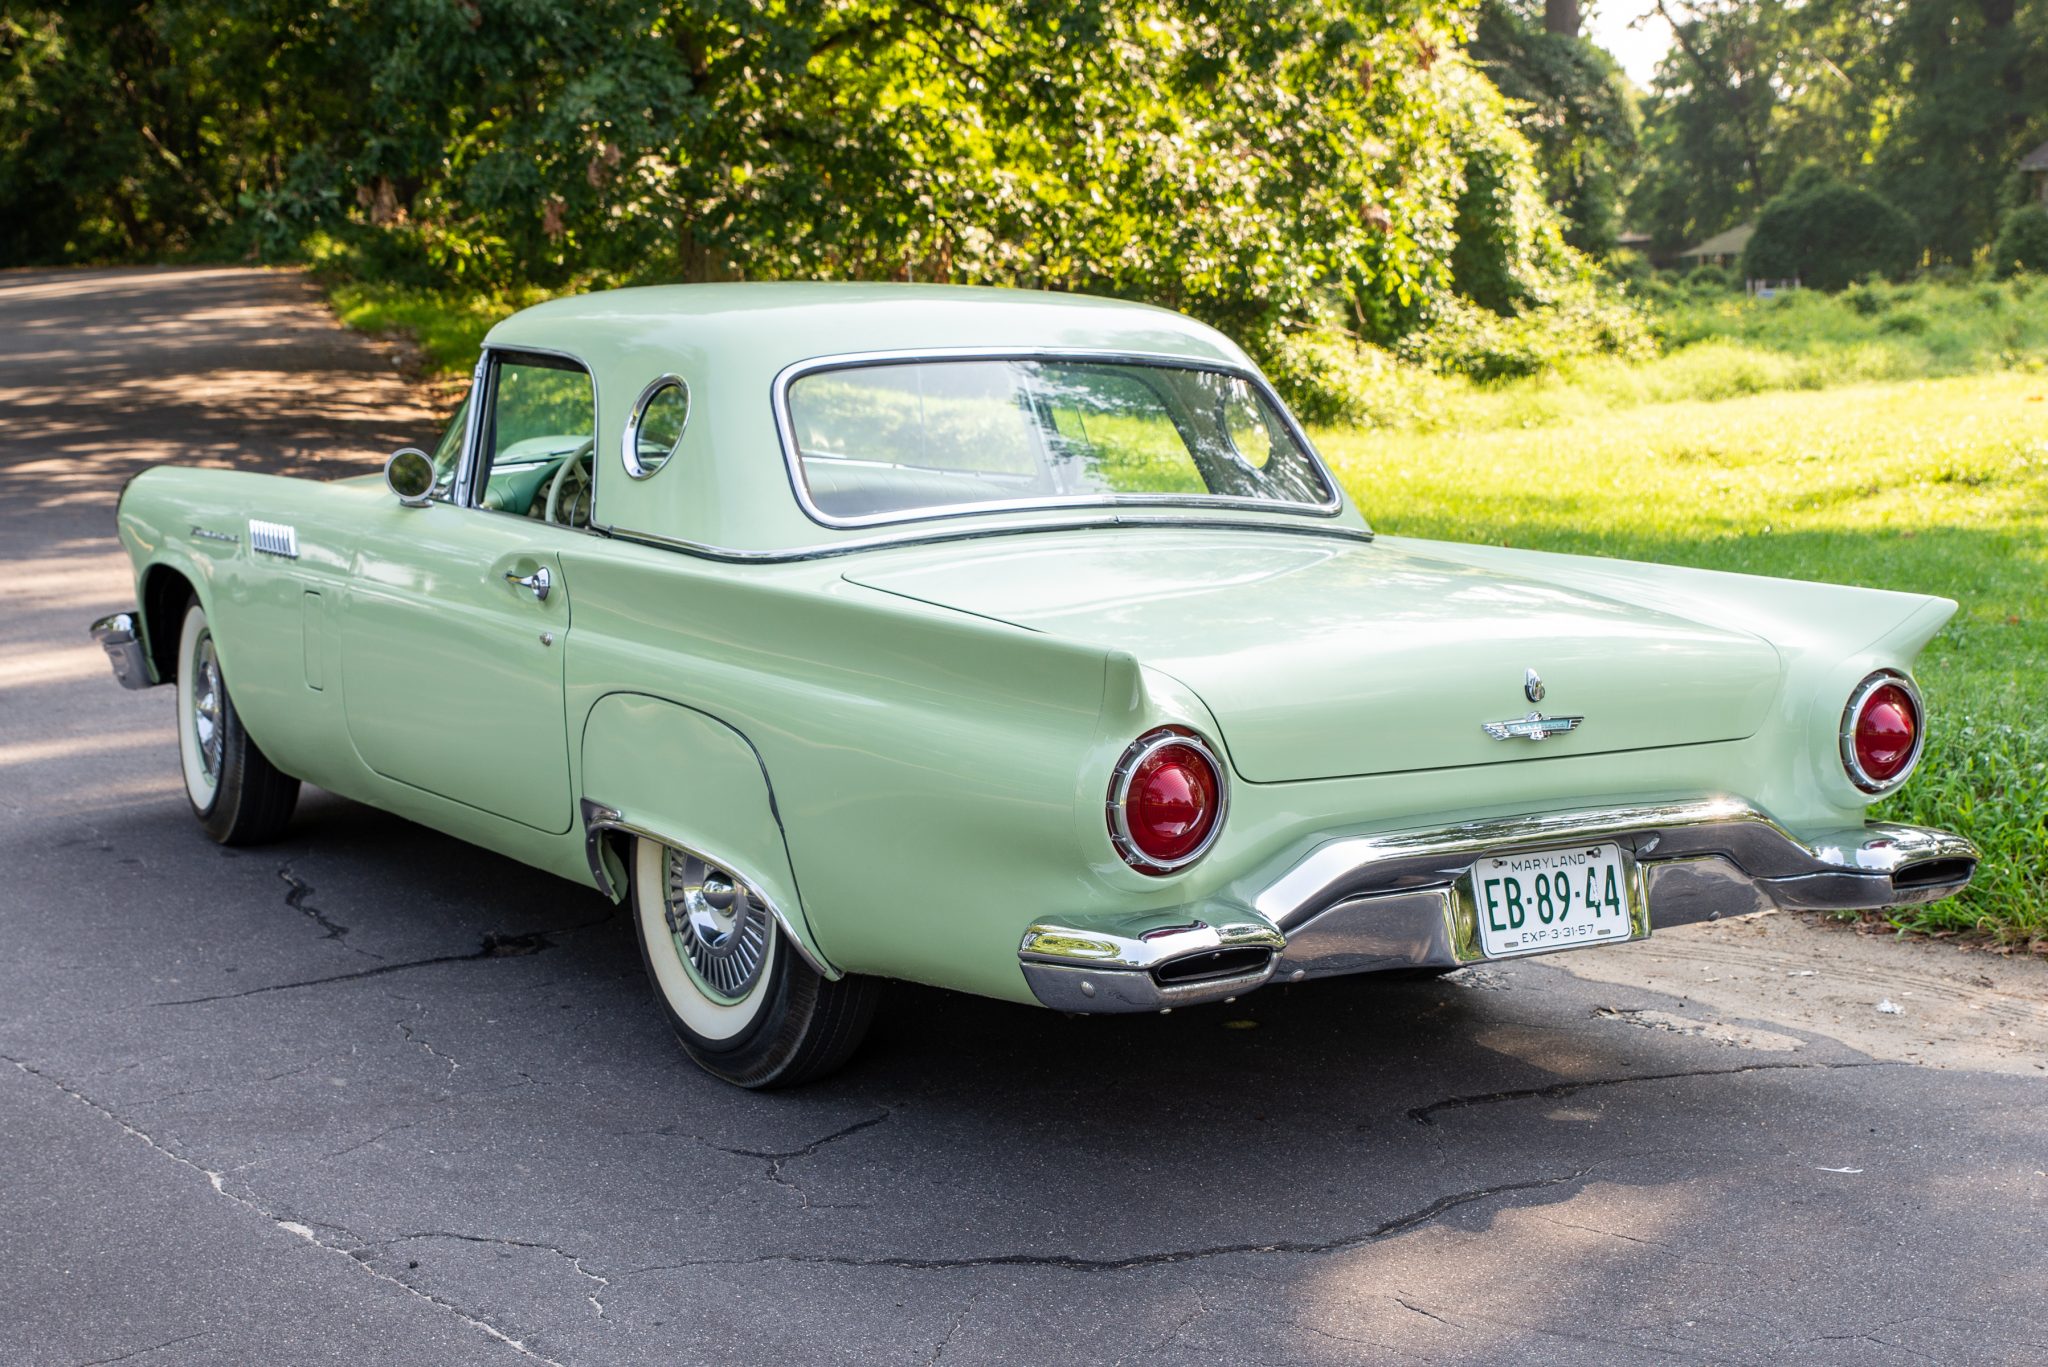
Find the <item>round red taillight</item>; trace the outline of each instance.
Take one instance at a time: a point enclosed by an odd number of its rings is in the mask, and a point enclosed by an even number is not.
[[[1907,677],[1886,671],[1870,675],[1856,688],[1844,713],[1841,740],[1842,760],[1852,781],[1866,792],[1886,792],[1902,783],[1917,760],[1922,740],[1922,713],[1917,691]]]
[[[1223,774],[1214,754],[1198,735],[1176,728],[1164,728],[1142,737],[1125,752],[1113,774],[1107,805],[1109,830],[1119,854],[1133,867],[1150,874],[1165,874],[1184,868],[1204,854],[1219,830],[1227,798]]]

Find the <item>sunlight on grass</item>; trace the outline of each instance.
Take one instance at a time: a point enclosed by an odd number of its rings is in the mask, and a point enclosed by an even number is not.
[[[1919,929],[1983,929],[2017,940],[2048,934],[2048,686],[2048,375],[1997,374],[1637,407],[1534,429],[1512,426],[1450,431],[1331,431],[1318,443],[1376,527],[1395,534],[1492,543],[1939,594],[1958,599],[1962,610],[1931,646],[1917,671],[1933,712],[1929,755],[1917,779],[1876,811],[1880,817],[1954,826],[1984,845],[1987,865],[1970,893],[1905,919]]]

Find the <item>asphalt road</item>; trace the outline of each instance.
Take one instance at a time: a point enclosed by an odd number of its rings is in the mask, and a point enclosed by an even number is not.
[[[1587,978],[1540,960],[1424,983],[1339,980],[1162,1018],[1082,1020],[907,988],[895,994],[868,1052],[840,1077],[795,1094],[747,1095],[697,1074],[664,1033],[623,920],[593,893],[310,789],[286,841],[265,850],[222,851],[191,820],[176,777],[170,690],[120,691],[83,628],[129,600],[110,515],[121,479],[160,460],[339,473],[437,428],[379,351],[336,330],[293,276],[205,272],[0,274],[0,1348],[0,1362],[868,1363],[1626,1362],[2048,1362],[2048,1084],[2027,1067],[1916,1066],[1765,1011],[1699,1023],[1683,992]]]

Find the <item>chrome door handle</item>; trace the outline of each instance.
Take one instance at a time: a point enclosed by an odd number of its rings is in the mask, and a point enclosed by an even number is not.
[[[503,576],[508,583],[530,590],[538,601],[545,601],[549,596],[552,585],[552,578],[549,569],[542,565],[529,575],[521,575],[515,571],[506,571]]]

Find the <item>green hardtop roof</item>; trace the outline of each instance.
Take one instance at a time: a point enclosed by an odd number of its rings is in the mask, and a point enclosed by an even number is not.
[[[565,349],[599,366],[610,356],[716,347],[744,349],[756,365],[780,366],[821,356],[863,352],[960,348],[1121,350],[1250,365],[1240,349],[1213,329],[1185,316],[1153,306],[1078,294],[983,287],[857,283],[720,283],[631,288],[556,299],[522,311],[498,324],[486,339],[491,346]]]

